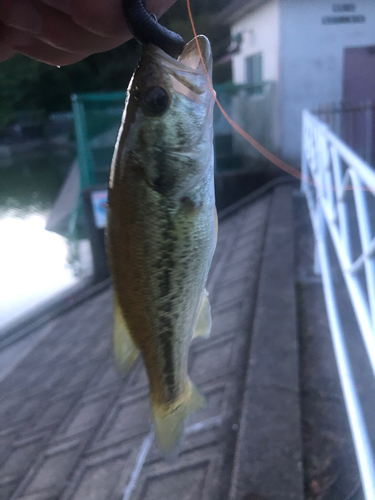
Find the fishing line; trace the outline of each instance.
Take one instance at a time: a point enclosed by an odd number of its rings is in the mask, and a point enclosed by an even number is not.
[[[187,0],[188,11],[191,24],[202,64],[208,80],[211,91],[214,95],[215,101],[221,112],[226,119],[235,130],[259,152],[276,166],[293,176],[301,180],[302,178],[301,172],[296,168],[288,164],[269,151],[236,123],[227,113],[222,106],[217,97],[214,89],[206,66],[203,57],[197,38],[197,34],[191,10],[190,0]]]
[[[301,171],[285,162],[272,153],[249,134],[229,116],[222,106],[217,97],[211,79],[204,61],[203,55],[197,39],[197,32],[192,14],[190,0],[187,0],[187,5],[190,21],[202,64],[207,77],[210,88],[216,103],[221,112],[230,125],[249,143],[260,153],[273,164],[282,170],[300,180],[304,180]],[[353,185],[348,185],[344,187],[344,191],[354,190]],[[314,180],[312,178],[305,180],[310,184],[316,187]],[[370,188],[362,188],[362,190],[369,191],[375,195],[374,191]],[[333,187],[332,190],[336,191],[337,187]]]

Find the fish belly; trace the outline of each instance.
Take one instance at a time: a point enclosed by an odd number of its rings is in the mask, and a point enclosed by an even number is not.
[[[215,245],[215,212],[213,196],[208,186],[200,186],[188,198],[199,202],[186,203],[186,194],[183,200],[177,199],[170,200],[145,186],[135,186],[130,182],[121,184],[110,191],[108,222],[108,245],[116,302],[134,346],[141,351],[149,378],[154,417],[159,436],[167,432],[168,436],[158,438],[165,449],[170,448],[181,432],[181,426],[186,415],[202,405],[202,399],[192,385],[187,375],[188,352]],[[170,431],[173,427],[170,416],[172,412],[177,421],[175,433]],[[205,200],[200,191],[206,194]]]

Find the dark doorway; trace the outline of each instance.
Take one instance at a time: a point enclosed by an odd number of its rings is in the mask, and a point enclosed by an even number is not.
[[[369,46],[367,47],[355,47],[345,49],[344,58],[343,91],[343,99],[341,115],[341,138],[364,159],[371,165],[375,166],[375,46]]]
[[[343,100],[346,102],[362,102],[368,100],[375,102],[375,46],[357,47],[345,49],[344,60]]]

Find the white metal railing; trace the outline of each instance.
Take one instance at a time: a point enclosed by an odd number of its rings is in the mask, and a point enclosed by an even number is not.
[[[375,171],[338,138],[326,125],[308,111],[303,111],[302,157],[302,189],[306,196],[314,231],[316,247],[315,254],[315,271],[321,273],[327,310],[337,364],[357,457],[364,493],[366,500],[375,500],[375,472],[373,452],[353,376],[344,336],[331,269],[328,247],[330,235],[345,281],[372,369],[375,377],[375,235],[371,225],[371,213],[368,202],[374,202],[375,188]],[[353,231],[353,226],[357,226],[359,231]]]
[[[368,100],[361,102],[347,102],[343,101],[324,105],[314,110],[313,114],[317,116],[322,121],[328,125],[331,130],[347,145],[361,157],[370,165],[375,165],[375,101]]]

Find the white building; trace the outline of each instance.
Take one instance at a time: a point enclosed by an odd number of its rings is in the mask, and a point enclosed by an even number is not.
[[[273,129],[271,133],[275,151],[285,159],[297,164],[300,158],[301,114],[303,108],[313,109],[322,104],[341,101],[347,97],[344,82],[348,81],[349,94],[352,99],[355,94],[355,82],[367,78],[373,80],[367,85],[368,91],[358,90],[358,101],[370,98],[375,99],[375,51],[368,50],[360,68],[349,48],[368,48],[375,45],[375,0],[356,0],[345,2],[326,0],[233,0],[218,17],[219,21],[230,25],[232,40],[239,42],[239,50],[232,58],[233,81],[237,84],[248,83],[256,84],[262,81],[276,81],[276,92],[273,101]],[[369,64],[372,69],[369,73]]]

